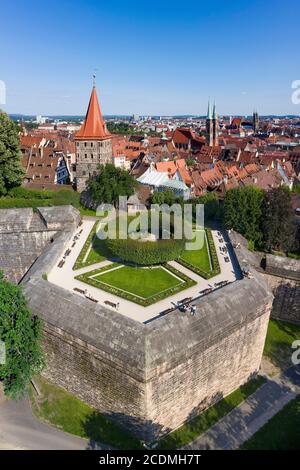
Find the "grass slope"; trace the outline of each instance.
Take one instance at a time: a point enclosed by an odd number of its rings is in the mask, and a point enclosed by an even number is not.
[[[268,357],[275,366],[282,368],[286,368],[292,365],[291,358],[293,352],[292,345],[293,342],[300,339],[300,325],[271,319],[268,326],[268,330],[265,345],[264,351],[264,355]]]
[[[242,450],[300,450],[300,395],[290,402],[278,413],[245,443],[241,447]]]
[[[141,448],[141,443],[127,431],[105,417],[89,406],[61,388],[39,377],[35,380],[41,392],[41,396],[37,398],[33,390],[30,391],[30,398],[34,414],[39,418],[49,423],[66,432],[94,441],[107,444],[115,448],[124,449],[137,449]]]

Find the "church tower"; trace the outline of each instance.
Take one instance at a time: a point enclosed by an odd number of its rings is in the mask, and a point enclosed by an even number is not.
[[[98,174],[98,164],[112,163],[112,144],[111,135],[108,131],[100,109],[100,108],[95,86],[94,84],[92,91],[85,119],[79,131],[75,134],[76,156],[76,183],[77,191],[82,192],[86,187],[87,181]]]
[[[257,111],[255,110],[253,113],[253,126],[254,134],[257,134],[259,130],[259,116]]]
[[[218,116],[216,112],[216,105],[214,102],[212,118],[213,122],[213,146],[215,147],[219,146],[219,121]]]
[[[210,103],[210,100],[208,103],[208,108],[206,122],[206,144],[209,146],[213,146],[213,124],[212,111]]]
[[[211,147],[214,147],[219,145],[219,126],[218,117],[216,111],[216,107],[215,102],[213,107],[212,109],[209,101],[208,105],[208,109],[206,121],[206,144]]]

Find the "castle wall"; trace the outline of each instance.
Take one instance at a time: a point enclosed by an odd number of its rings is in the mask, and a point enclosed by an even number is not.
[[[275,276],[265,273],[264,276],[274,295],[274,299],[272,307],[271,316],[276,319],[298,323],[300,323],[300,282],[295,280],[289,279],[283,277]]]
[[[155,423],[159,430],[163,432],[174,429],[196,416],[202,411],[220,400],[235,390],[241,385],[245,383],[259,371],[269,319],[270,304],[262,308],[262,315],[242,326],[236,327],[224,338],[212,345],[207,342],[207,348],[203,351],[196,350],[188,360],[184,360],[174,368],[165,371],[165,365],[158,370],[156,375],[151,381],[148,386],[149,412],[151,417],[150,421]],[[150,436],[153,431],[149,425],[147,430]]]
[[[74,394],[142,439],[152,441],[172,430],[233,391],[255,374],[259,368],[273,296],[262,276],[254,271],[252,278],[242,278],[195,301],[199,313],[193,316],[176,311],[145,324],[133,320],[100,304],[96,304],[45,280],[42,275],[56,263],[71,233],[63,232],[46,249],[23,279],[23,289],[32,312],[44,320],[44,348],[47,354],[47,368],[44,372],[46,377]],[[236,250],[238,264],[246,260],[247,252],[241,247]]]

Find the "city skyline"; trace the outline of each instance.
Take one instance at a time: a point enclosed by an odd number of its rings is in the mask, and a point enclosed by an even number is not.
[[[114,6],[92,1],[72,3],[68,1],[52,2],[50,15],[40,15],[38,3],[34,0],[25,5],[19,1],[2,7],[2,15],[5,20],[0,33],[2,46],[0,79],[5,82],[7,91],[6,104],[1,108],[10,113],[56,115],[83,115],[92,84],[92,75],[96,69],[98,92],[104,115],[205,115],[209,96],[216,99],[219,115],[250,115],[255,107],[263,115],[299,115],[300,106],[292,103],[292,82],[298,78],[298,68],[294,58],[297,52],[297,16],[292,14],[298,5],[292,0],[288,2],[288,8],[282,9],[282,2],[276,1],[262,7],[257,0],[244,6],[233,2],[229,5],[219,0],[208,6],[205,2],[192,2],[184,10],[179,2],[153,2],[150,9],[145,2],[114,2]],[[53,15],[63,23],[63,28],[53,27]],[[15,29],[11,35],[11,23]]]

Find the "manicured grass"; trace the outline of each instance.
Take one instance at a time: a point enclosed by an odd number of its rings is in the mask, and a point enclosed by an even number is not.
[[[73,267],[73,271],[85,267],[90,266],[93,264],[98,263],[107,259],[112,259],[113,255],[107,247],[105,241],[100,239],[96,236],[96,232],[98,227],[98,220],[94,225]],[[128,225],[135,217],[129,215],[127,219]],[[119,231],[119,218],[118,216],[116,224],[117,234]],[[83,261],[87,252],[91,246],[91,249],[85,261]]]
[[[185,250],[181,257],[177,261],[184,266],[206,279],[210,279],[211,277],[215,276],[220,273],[220,268],[216,251],[213,238],[210,230],[206,228],[205,233],[206,231],[207,243],[204,237],[204,244],[200,249],[196,250]]]
[[[140,297],[147,298],[152,296],[158,293],[179,285],[183,282],[178,279],[161,267],[149,268],[140,268],[129,266],[123,266],[123,267],[107,273],[95,278],[101,282],[129,292]]]
[[[279,412],[245,443],[241,447],[242,450],[300,450],[300,395],[290,402]]]
[[[268,357],[272,361],[275,366],[282,368],[286,368],[292,365],[291,358],[294,351],[291,347],[293,342],[300,339],[300,325],[295,324],[287,322],[270,319],[265,345],[264,351],[264,355]]]
[[[131,435],[127,430],[122,428],[102,415],[98,412],[63,389],[41,378],[35,380],[41,392],[41,396],[37,397],[33,388],[30,392],[30,398],[34,414],[39,418],[51,424],[64,431],[90,440],[96,442],[108,444],[114,448],[124,449],[139,449],[142,447],[140,441]]]
[[[167,271],[161,267],[145,268],[128,265],[121,265],[113,262],[111,265],[77,276],[76,279],[116,295],[144,306],[147,306],[194,285],[195,282],[169,265],[166,265]],[[121,268],[108,272],[111,268],[122,266]],[[181,279],[175,277],[170,273],[173,273]]]
[[[182,255],[181,259],[205,272],[210,272],[211,270],[210,262],[207,247],[206,240],[204,236],[204,231],[203,234],[203,247],[197,250],[185,250]]]
[[[203,412],[201,414],[168,435],[159,442],[158,449],[176,449],[190,443],[206,431],[213,425],[246,399],[249,396],[265,383],[265,379],[259,376],[255,379],[253,379],[246,384],[242,386],[231,394]]]
[[[111,255],[107,248],[103,240],[100,240],[96,235],[97,228],[99,224],[98,220],[94,225],[87,238],[73,267],[73,271],[102,261],[106,259]],[[92,247],[85,261],[84,260],[87,253],[90,247]]]

